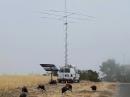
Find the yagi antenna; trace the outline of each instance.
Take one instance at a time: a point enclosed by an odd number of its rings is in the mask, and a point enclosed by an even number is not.
[[[40,11],[40,13],[45,15],[47,15],[40,18],[51,19],[57,20],[64,21],[65,31],[64,29],[65,33],[65,45],[64,60],[64,64],[66,68],[69,64],[68,63],[68,23],[71,23],[72,20],[73,22],[77,20],[80,21],[91,20],[95,19],[95,17],[80,13],[78,13],[70,11],[67,10],[67,0],[65,0],[64,3],[64,5],[65,3],[64,8],[65,6],[64,11],[52,10],[48,10]]]

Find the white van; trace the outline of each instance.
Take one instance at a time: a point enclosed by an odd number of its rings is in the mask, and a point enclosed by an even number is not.
[[[58,81],[59,83],[62,82],[66,82],[64,81],[71,82],[79,82],[80,74],[79,76],[78,69],[77,71],[75,67],[63,67],[59,69],[61,70],[58,71]]]

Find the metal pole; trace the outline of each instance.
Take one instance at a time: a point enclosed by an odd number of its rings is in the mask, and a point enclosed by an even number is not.
[[[51,70],[51,83],[53,79],[53,75]]]
[[[53,71],[51,66],[51,83],[53,79]]]
[[[68,64],[68,32],[67,34],[68,30],[68,26],[67,13],[67,0],[65,0],[65,14],[64,19],[65,17],[65,24],[64,22],[65,28],[65,66],[69,65]]]

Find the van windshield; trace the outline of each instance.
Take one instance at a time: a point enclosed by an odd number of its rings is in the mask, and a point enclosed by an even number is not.
[[[70,69],[68,68],[61,68],[59,72],[61,72],[70,73]]]

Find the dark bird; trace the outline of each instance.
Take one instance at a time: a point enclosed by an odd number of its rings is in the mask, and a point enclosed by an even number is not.
[[[67,83],[66,86],[68,89],[68,90],[72,92],[72,85]]]
[[[40,89],[42,93],[45,93],[46,94],[46,89],[45,86],[43,84],[38,85],[37,89],[39,90]],[[44,92],[45,91],[45,92]]]
[[[39,85],[38,85],[37,89],[41,89],[43,92],[43,90],[46,91],[45,86],[41,84]]]
[[[92,87],[91,85],[91,89],[94,91],[98,90],[97,89],[97,86],[93,85]]]
[[[22,92],[28,93],[28,90],[26,86],[22,87]]]
[[[70,91],[72,92],[72,85],[71,84],[67,84],[63,87],[62,87],[61,91],[62,89],[62,94],[69,90]]]

